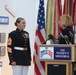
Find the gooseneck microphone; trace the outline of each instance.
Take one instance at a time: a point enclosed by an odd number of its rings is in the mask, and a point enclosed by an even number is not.
[[[69,40],[68,41],[68,36],[67,35],[63,35],[60,31],[60,35],[63,39],[64,37],[64,39],[66,43],[67,44],[71,44]]]
[[[69,32],[71,37],[73,37],[73,34],[70,30]]]
[[[63,35],[60,31],[60,35],[63,39],[65,37]]]
[[[49,34],[47,38],[43,43],[42,41],[42,44],[46,44],[47,40],[52,39],[55,37],[51,34]]]
[[[73,38],[74,36],[72,32],[70,30],[69,33],[71,37],[71,43],[73,43]]]

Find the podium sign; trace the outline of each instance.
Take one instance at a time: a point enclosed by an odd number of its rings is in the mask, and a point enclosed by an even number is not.
[[[54,47],[54,60],[71,60],[71,47]]]
[[[70,61],[74,60],[74,56],[73,58],[72,53],[75,57],[74,53],[75,52],[71,50],[74,50],[71,45],[39,45],[39,54],[38,52],[39,56],[39,59],[42,60],[66,60]]]

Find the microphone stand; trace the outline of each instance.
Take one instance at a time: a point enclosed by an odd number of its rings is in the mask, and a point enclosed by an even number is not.
[[[46,41],[42,42],[42,44],[46,44],[47,39]]]
[[[71,44],[71,42],[67,39],[65,39],[66,44]]]
[[[49,40],[55,38],[51,35],[53,34],[49,34],[47,39],[43,42],[42,43],[42,44],[46,44],[47,40]]]
[[[70,31],[69,31],[71,39],[71,43],[73,43],[73,33]]]
[[[72,35],[71,37],[71,44],[72,42]]]

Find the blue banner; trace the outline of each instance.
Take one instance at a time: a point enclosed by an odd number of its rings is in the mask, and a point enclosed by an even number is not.
[[[0,24],[9,24],[9,17],[4,16],[0,16]]]
[[[71,60],[71,47],[54,47],[54,60]]]

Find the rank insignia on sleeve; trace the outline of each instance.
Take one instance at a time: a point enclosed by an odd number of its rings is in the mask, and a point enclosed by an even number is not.
[[[12,40],[9,36],[7,44],[10,45],[12,44]]]

